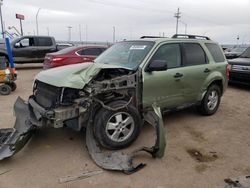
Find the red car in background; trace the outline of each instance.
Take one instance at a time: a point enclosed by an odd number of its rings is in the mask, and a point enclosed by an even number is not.
[[[44,69],[48,69],[50,68],[79,63],[90,62],[94,61],[95,58],[108,48],[108,46],[94,45],[84,45],[80,46],[75,46],[66,48],[57,52],[51,53],[46,54],[45,59],[43,65]]]

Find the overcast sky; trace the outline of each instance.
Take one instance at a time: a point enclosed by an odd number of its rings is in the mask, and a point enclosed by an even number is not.
[[[48,35],[48,32],[58,40],[68,40],[69,36],[68,26],[72,26],[71,33],[71,40],[80,40],[79,24],[81,28],[81,37],[84,42],[86,39],[86,30],[87,32],[87,41],[112,41],[113,28],[115,25],[116,33],[116,40],[131,39],[136,39],[143,35],[160,35],[171,36],[175,34],[176,22],[174,14],[179,6],[181,14],[179,29],[179,33],[185,33],[185,23],[187,26],[187,33],[191,34],[206,35],[221,43],[237,43],[237,37],[239,34],[239,43],[250,43],[250,0],[128,0],[124,1],[118,0],[3,0],[3,7],[2,5],[3,17],[6,28],[9,26],[14,26],[20,29],[19,22],[15,17],[15,13],[24,14],[26,19],[23,22],[24,34],[33,34],[36,30],[36,14],[39,8],[41,9],[38,15],[39,31],[39,35]]]

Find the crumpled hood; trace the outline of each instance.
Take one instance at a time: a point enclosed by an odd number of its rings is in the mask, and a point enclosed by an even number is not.
[[[81,63],[79,64],[69,65],[42,71],[38,74],[37,75],[35,79],[39,80],[39,81],[58,87],[65,87],[78,89],[82,89],[85,85],[91,81],[93,77],[97,75],[100,71],[100,70],[105,69],[120,68],[129,69],[127,68],[114,65],[105,64],[93,63]]]

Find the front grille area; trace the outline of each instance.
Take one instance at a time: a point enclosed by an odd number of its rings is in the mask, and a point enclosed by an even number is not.
[[[232,71],[237,71],[250,73],[250,66],[246,65],[232,65]]]
[[[37,80],[35,83],[34,96],[35,101],[40,105],[46,109],[50,109],[55,108],[61,105],[62,106],[67,106],[72,104],[75,99],[79,98],[79,91],[78,89],[66,88],[57,87],[41,82]]]
[[[231,81],[235,81],[245,83],[249,83],[250,85],[250,74],[239,72],[230,72],[229,77],[229,78]]]
[[[57,87],[38,81],[35,82],[36,86],[34,92],[35,101],[40,105],[46,109],[49,109],[57,107],[60,103],[60,99],[62,88]]]

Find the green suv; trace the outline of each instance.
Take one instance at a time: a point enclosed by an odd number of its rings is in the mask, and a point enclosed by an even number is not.
[[[208,115],[214,114],[217,110],[219,106],[221,97],[227,87],[228,79],[228,73],[227,62],[219,45],[206,37],[190,35],[176,35],[171,38],[165,38],[143,37],[139,40],[125,41],[117,43],[107,50],[96,59],[94,63],[85,63],[66,66],[41,72],[36,76],[33,87],[33,93],[26,103],[19,98],[17,102],[19,108],[28,104],[29,116],[28,115],[29,123],[36,127],[49,126],[56,128],[69,127],[79,131],[90,122],[92,123],[94,135],[98,142],[104,147],[110,149],[118,149],[126,147],[132,143],[138,136],[144,121],[143,117],[143,113],[152,107],[153,104],[161,108],[161,111],[179,109],[193,105],[196,105],[201,114]]]

